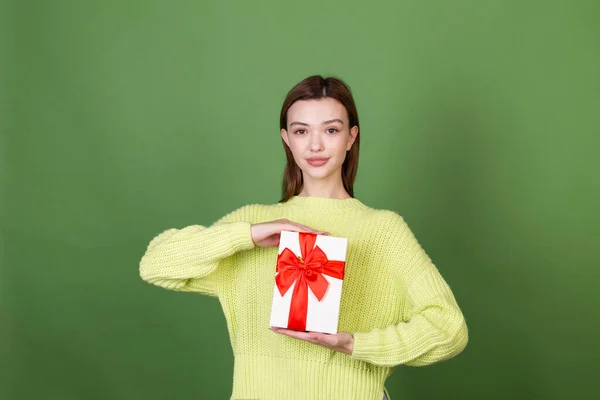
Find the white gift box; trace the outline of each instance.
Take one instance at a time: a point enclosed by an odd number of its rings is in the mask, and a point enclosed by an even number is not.
[[[335,334],[337,330],[347,247],[347,238],[336,237],[288,231],[281,232],[270,322],[270,326],[292,329]]]

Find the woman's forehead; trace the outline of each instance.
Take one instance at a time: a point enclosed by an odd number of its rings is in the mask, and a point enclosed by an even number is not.
[[[347,112],[342,103],[332,98],[321,98],[323,99],[300,100],[295,102],[288,110],[288,123],[296,121],[311,124],[319,124],[325,121],[336,119],[347,121],[348,117]]]

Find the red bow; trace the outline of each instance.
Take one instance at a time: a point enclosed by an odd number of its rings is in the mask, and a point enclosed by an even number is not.
[[[301,253],[301,257],[296,256],[289,248],[285,248],[278,256],[277,263],[277,273],[275,281],[282,297],[295,282],[288,322],[288,329],[306,331],[306,320],[308,304],[308,286],[320,302],[325,294],[329,285],[323,274],[343,280],[344,275],[345,261],[329,261],[324,253],[317,245],[315,248],[316,234],[301,232],[299,238]]]

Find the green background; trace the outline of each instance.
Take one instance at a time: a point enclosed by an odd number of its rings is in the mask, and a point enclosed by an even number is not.
[[[137,266],[150,240],[164,229],[195,224],[207,225],[245,203],[275,203],[279,199],[284,156],[278,129],[279,110],[286,93],[295,83],[312,74],[334,74],[348,81],[355,95],[361,123],[361,157],[354,195],[371,207],[395,210],[402,215],[452,288],[470,326],[470,344],[458,358],[425,368],[399,366],[387,383],[392,399],[568,399],[591,396],[597,388],[600,328],[598,306],[599,195],[597,153],[600,143],[600,8],[597,1],[377,1],[368,2],[130,1],[2,1],[0,5],[0,154],[1,160],[0,399],[225,399],[230,395],[233,360],[224,319],[216,299],[158,289],[140,280]]]

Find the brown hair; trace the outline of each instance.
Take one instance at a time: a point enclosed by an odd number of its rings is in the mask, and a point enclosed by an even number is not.
[[[349,86],[341,79],[334,77],[325,78],[319,75],[315,75],[304,79],[292,88],[287,94],[282,107],[280,117],[280,129],[287,129],[287,114],[289,109],[296,101],[326,98],[333,98],[343,104],[347,111],[349,119],[349,127],[357,126],[359,129],[356,138],[343,163],[341,174],[344,187],[350,196],[354,197],[353,186],[358,167],[360,129],[358,115],[354,100]],[[295,162],[293,155],[290,149],[282,138],[283,145],[287,160],[283,175],[282,196],[280,202],[284,202],[302,191],[303,183],[302,171]]]

